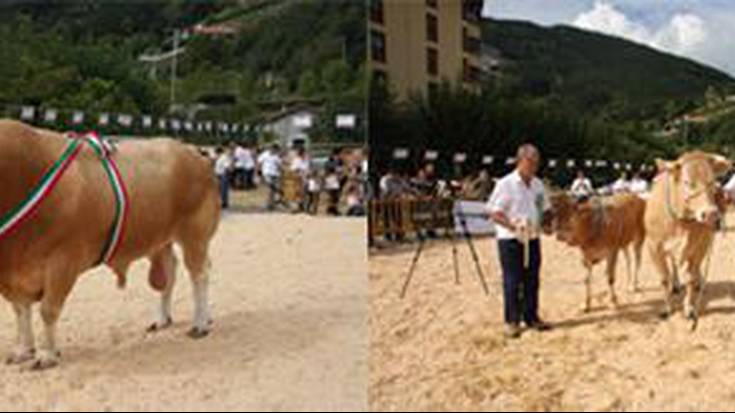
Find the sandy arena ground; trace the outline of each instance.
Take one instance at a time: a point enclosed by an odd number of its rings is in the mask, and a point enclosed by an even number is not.
[[[480,288],[467,246],[460,246],[462,285],[455,286],[450,245],[445,242],[434,243],[421,261],[405,302],[398,297],[413,251],[413,246],[402,246],[398,251],[380,252],[370,258],[371,322],[370,401],[373,410],[453,410],[457,411],[534,410],[605,410],[733,410],[735,406],[735,280],[732,269],[735,258],[735,234],[718,237],[705,301],[707,310],[694,334],[680,313],[667,322],[656,318],[662,304],[659,279],[646,255],[641,276],[643,292],[634,295],[625,289],[626,275],[624,268],[618,270],[618,291],[622,306],[619,313],[610,309],[602,267],[597,267],[594,278],[594,311],[586,315],[580,312],[584,300],[583,271],[579,253],[551,239],[545,239],[541,297],[542,318],[557,325],[554,331],[546,333],[526,332],[519,341],[506,341],[502,335],[502,297],[495,242],[489,238],[475,241],[485,269],[492,281],[490,298]]]
[[[284,214],[262,215],[229,214],[225,217],[212,249],[214,268],[210,294],[215,325],[212,335],[198,342],[187,338],[192,304],[188,277],[180,271],[174,305],[175,326],[157,334],[145,334],[144,329],[150,323],[156,295],[147,287],[147,262],[137,263],[130,275],[126,292],[117,290],[113,274],[100,269],[84,276],[73,291],[58,328],[63,365],[56,369],[39,373],[15,366],[0,365],[0,410],[76,411],[179,410],[197,411],[242,410],[250,411],[359,410],[367,409],[367,297],[365,230],[364,220],[319,218]],[[0,353],[9,351],[14,341],[15,324],[9,304],[0,313]],[[37,334],[42,326],[37,314],[33,314]]]

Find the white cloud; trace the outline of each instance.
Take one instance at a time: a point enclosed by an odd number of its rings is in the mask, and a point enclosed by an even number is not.
[[[583,29],[596,31],[621,37],[642,43],[649,44],[652,39],[652,34],[641,24],[636,23],[632,21],[623,13],[610,4],[605,2],[597,2],[592,10],[582,13],[573,21],[573,25]]]
[[[735,75],[735,21],[735,0],[486,0],[485,14],[494,18],[528,20],[544,25],[566,24],[622,37],[668,52],[687,57],[718,68]]]
[[[629,39],[665,51],[685,55],[695,50],[706,42],[708,38],[708,33],[706,25],[703,19],[697,15],[690,13],[676,13],[661,26],[656,28],[649,28],[642,23],[633,20],[613,5],[607,2],[600,1],[596,3],[592,9],[580,14],[573,20],[572,24],[577,27],[588,30],[592,30]]]

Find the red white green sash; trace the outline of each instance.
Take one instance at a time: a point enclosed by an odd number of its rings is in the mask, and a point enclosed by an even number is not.
[[[108,143],[100,139],[97,134],[91,133],[83,137],[86,141],[100,158],[114,194],[115,202],[115,216],[113,225],[109,236],[100,259],[100,263],[107,263],[111,261],[118,249],[124,234],[125,225],[129,211],[128,192],[116,163],[111,155],[111,149]]]
[[[0,217],[0,241],[9,237],[24,223],[28,221],[57,185],[68,168],[78,156],[85,142],[93,149],[100,159],[114,193],[115,203],[115,213],[114,222],[99,263],[109,263],[117,251],[122,240],[129,210],[128,193],[118,167],[111,155],[110,147],[95,134],[79,135],[71,133],[66,135],[70,140],[61,156],[44,174],[38,183],[21,203],[10,211]]]
[[[82,147],[82,141],[77,140],[73,140],[69,142],[60,158],[45,172],[38,183],[31,191],[27,197],[17,206],[0,217],[0,241],[10,236],[25,222],[31,217],[49,195],[59,182],[64,173],[78,155]]]

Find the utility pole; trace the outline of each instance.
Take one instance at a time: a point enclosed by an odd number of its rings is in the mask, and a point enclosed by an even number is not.
[[[173,111],[175,103],[175,97],[176,99],[175,91],[177,76],[177,59],[180,37],[180,29],[176,28],[178,29],[174,29],[173,40],[173,54],[171,66],[171,74],[170,97],[170,111]]]

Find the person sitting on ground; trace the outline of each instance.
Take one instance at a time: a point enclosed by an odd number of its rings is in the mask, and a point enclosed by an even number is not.
[[[361,184],[356,180],[352,180],[345,186],[345,196],[347,208],[347,212],[346,215],[350,217],[358,217],[365,216],[366,212]]]
[[[577,177],[574,181],[570,189],[571,195],[579,201],[585,201],[594,195],[594,188],[589,178],[587,178],[582,170],[577,170]]]
[[[616,194],[621,193],[627,193],[631,190],[627,172],[623,172],[618,180],[613,183],[612,188],[612,192]]]
[[[648,182],[644,179],[640,173],[636,173],[633,179],[630,184],[630,192],[639,196],[640,197],[644,198],[647,196],[649,188]]]

